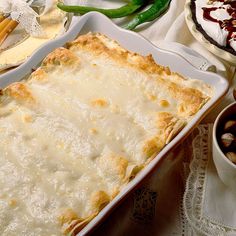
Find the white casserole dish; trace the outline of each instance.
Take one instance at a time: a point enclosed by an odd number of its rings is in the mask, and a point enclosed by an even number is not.
[[[20,80],[31,73],[32,69],[36,68],[45,56],[55,49],[76,38],[78,35],[90,32],[99,32],[119,42],[121,46],[129,50],[139,53],[143,55],[152,54],[157,63],[162,65],[169,66],[172,71],[178,72],[187,77],[201,80],[207,83],[214,88],[214,93],[212,98],[207,103],[195,116],[189,123],[164,149],[130,182],[126,186],[86,227],[77,235],[85,235],[92,231],[108,214],[124,197],[136,187],[149,175],[155,170],[164,156],[187,136],[201,120],[227,92],[228,88],[228,83],[225,79],[218,75],[213,73],[198,70],[181,57],[173,53],[159,49],[142,37],[136,33],[124,30],[115,25],[106,17],[98,13],[93,12],[83,16],[77,21],[65,35],[50,42],[44,45],[40,48],[23,64],[17,68],[1,76],[0,77],[0,87],[4,87],[12,83]]]

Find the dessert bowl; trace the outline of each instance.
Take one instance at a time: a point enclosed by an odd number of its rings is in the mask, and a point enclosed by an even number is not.
[[[222,149],[222,141],[221,139],[224,125],[228,120],[232,119],[236,119],[236,101],[225,108],[218,116],[214,124],[213,131],[213,159],[219,176],[223,183],[227,186],[232,190],[236,192],[236,164],[235,164],[230,160],[226,156]],[[234,146],[231,153],[236,153],[235,147]]]
[[[203,20],[204,16],[202,18],[201,23],[199,19],[199,11],[197,14],[196,6],[196,2],[199,0],[187,0],[185,6],[185,16],[186,22],[190,31],[195,38],[205,47],[211,52],[217,56],[225,60],[234,65],[236,64],[236,51],[231,47],[222,45],[227,40],[226,31],[220,29],[221,33],[217,27],[214,27],[215,22]],[[222,36],[214,39],[213,40],[212,35]],[[209,14],[208,15],[210,18],[212,13],[207,11],[205,14]],[[206,32],[206,27],[208,26],[209,33]],[[213,18],[210,20],[214,20]]]

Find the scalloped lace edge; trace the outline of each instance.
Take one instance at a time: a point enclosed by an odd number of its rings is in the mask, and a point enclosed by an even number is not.
[[[202,214],[202,205],[204,197],[204,192],[206,180],[206,174],[209,157],[209,151],[211,148],[211,141],[212,125],[199,125],[198,130],[199,134],[195,137],[192,144],[193,150],[193,159],[190,165],[190,173],[187,179],[185,192],[183,199],[183,210],[187,221],[195,231],[199,234],[210,236],[215,235],[220,236],[224,236],[230,233],[236,233],[235,229],[220,226],[206,218]]]

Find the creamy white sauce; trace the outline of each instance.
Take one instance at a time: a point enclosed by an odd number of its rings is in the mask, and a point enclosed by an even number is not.
[[[102,190],[111,195],[115,189],[123,185],[117,164],[106,160],[111,156],[122,157],[129,161],[128,168],[146,163],[147,158],[143,150],[145,143],[157,135],[164,136],[162,128],[157,126],[157,113],[163,111],[170,112],[178,120],[184,120],[178,114],[178,106],[181,101],[175,99],[159,84],[145,73],[117,63],[110,59],[103,57],[95,57],[85,51],[77,51],[81,64],[75,69],[65,67],[50,73],[46,79],[41,81],[32,80],[25,84],[35,98],[35,104],[22,103],[11,100],[0,106],[0,153],[0,236],[43,236],[62,235],[58,219],[65,209],[71,208],[81,217],[90,216],[93,212],[90,200],[91,193]],[[184,83],[181,79],[181,83],[194,87],[200,84],[193,81]],[[167,101],[170,105],[163,107],[160,103],[161,99]],[[104,106],[94,103],[97,99],[104,101]]]

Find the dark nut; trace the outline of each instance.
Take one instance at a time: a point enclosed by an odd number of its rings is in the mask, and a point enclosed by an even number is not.
[[[232,132],[236,130],[236,120],[230,120],[226,122],[224,128],[225,131],[231,131]]]
[[[227,158],[232,162],[235,164],[236,164],[236,153],[232,152],[227,152],[229,153],[226,153]]]
[[[236,135],[236,120],[230,120],[226,122],[224,126],[224,131],[228,133],[232,133],[232,134]]]
[[[222,135],[221,138],[222,145],[226,148],[230,146],[234,141],[235,138],[233,134],[230,133],[226,133]]]

